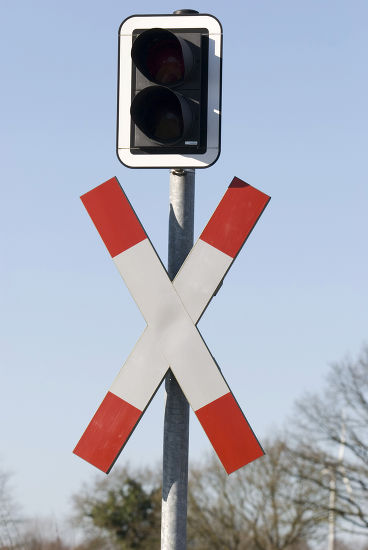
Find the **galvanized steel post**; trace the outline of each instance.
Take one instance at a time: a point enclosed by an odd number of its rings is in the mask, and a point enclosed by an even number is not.
[[[161,550],[186,550],[186,543],[187,499],[188,475],[189,419],[189,405],[180,387],[170,369],[165,379],[166,395],[164,429],[163,456],[162,518],[161,523]],[[168,252],[168,275],[173,279],[193,246],[194,218],[195,174],[194,169],[172,169],[170,173],[170,202]]]

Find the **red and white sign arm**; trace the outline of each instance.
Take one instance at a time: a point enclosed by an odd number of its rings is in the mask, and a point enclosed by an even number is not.
[[[182,306],[146,236],[117,181],[113,179],[88,193],[82,198],[109,251],[146,317],[149,325],[134,349],[77,446],[75,452],[104,471],[109,470],[155,391],[170,363],[181,385],[204,428],[215,447],[227,471],[232,471],[243,464],[237,465],[238,460],[244,461],[246,453],[248,462],[263,453],[218,370],[213,371],[213,361]],[[227,192],[175,280],[174,285],[195,323],[198,319],[269,200],[267,196],[235,178]],[[229,421],[233,424],[238,421],[235,438],[246,436],[248,452],[237,450],[234,456],[234,443],[229,436]],[[202,365],[188,374],[187,364],[194,363]],[[157,301],[157,296],[166,297],[164,308]],[[149,264],[152,275],[147,281],[146,273]],[[123,230],[124,234],[117,245],[117,235]],[[180,342],[172,346],[165,343],[176,340]],[[251,451],[249,444],[251,440],[256,443]],[[189,347],[193,353],[186,357]],[[166,362],[160,350],[167,356]],[[231,456],[227,456],[226,449],[230,451]],[[148,286],[155,287],[146,292]],[[160,349],[156,345],[161,340]]]
[[[234,177],[223,197],[197,241],[174,279],[173,284],[193,322],[197,323],[256,224],[270,200],[269,196],[239,179]]]

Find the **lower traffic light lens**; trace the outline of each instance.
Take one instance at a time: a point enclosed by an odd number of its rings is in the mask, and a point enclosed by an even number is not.
[[[181,101],[178,95],[166,88],[159,86],[152,86],[145,89],[138,94],[133,101],[131,107],[131,115],[135,123],[144,134],[149,138],[161,144],[172,144],[180,141],[183,137],[185,124]]]

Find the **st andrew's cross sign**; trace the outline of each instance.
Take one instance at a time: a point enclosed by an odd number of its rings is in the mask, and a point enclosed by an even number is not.
[[[185,395],[211,442],[226,471],[230,473],[263,455],[261,447],[196,326],[198,321],[271,198],[237,178],[233,180],[208,223],[173,281],[169,277],[141,224],[116,178],[112,178],[81,197],[90,216],[134,299],[147,322],[147,326],[75,448],[74,453],[105,472],[110,470],[167,372],[168,368],[172,370]]]

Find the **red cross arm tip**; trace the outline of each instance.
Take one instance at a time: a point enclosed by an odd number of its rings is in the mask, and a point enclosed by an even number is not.
[[[124,192],[116,178],[112,178],[81,196],[82,201],[111,256],[114,257],[135,245],[144,240],[147,236]]]
[[[204,241],[233,258],[238,254],[241,248],[253,229],[270,199],[271,198],[267,195],[238,178],[234,177],[223,198],[216,209],[209,222],[201,234],[200,239]]]
[[[142,411],[110,392],[108,392],[92,419],[74,450],[73,453],[80,457],[104,472],[108,473],[113,465],[132,432],[139,419],[142,414]]]
[[[250,426],[231,392],[230,392],[194,412],[196,415],[212,444],[227,473],[229,474],[264,455],[264,452]]]

